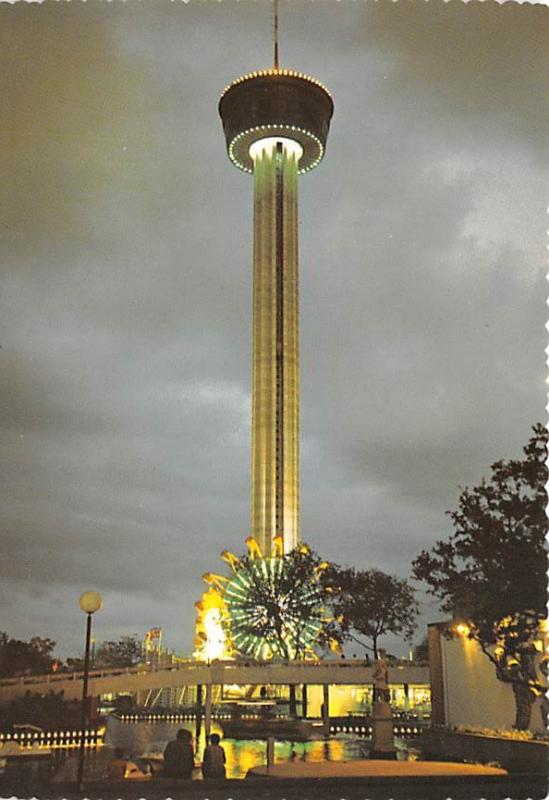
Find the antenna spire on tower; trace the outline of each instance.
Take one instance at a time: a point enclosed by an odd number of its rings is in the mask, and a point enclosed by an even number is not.
[[[277,71],[279,68],[279,57],[278,36],[279,32],[278,17],[278,0],[273,0],[274,16],[274,67]]]

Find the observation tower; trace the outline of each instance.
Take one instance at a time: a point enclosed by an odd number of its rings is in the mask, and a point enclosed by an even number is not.
[[[315,168],[323,158],[334,105],[329,93],[317,80],[301,73],[278,67],[278,47],[275,39],[275,64],[273,68],[247,74],[233,81],[223,92],[219,105],[229,159],[242,171],[252,174],[254,183],[252,445],[251,533],[265,558],[276,554],[274,538],[279,537],[285,554],[300,542],[300,423],[297,177]]]

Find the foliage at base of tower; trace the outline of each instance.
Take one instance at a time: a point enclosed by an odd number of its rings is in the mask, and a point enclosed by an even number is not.
[[[326,618],[326,606],[330,591],[322,577],[328,565],[302,543],[290,553],[266,558],[261,557],[251,549],[249,555],[232,561],[233,576],[225,585],[223,595],[229,614],[231,644],[236,652],[256,658],[269,658],[298,659],[313,655],[325,636],[325,630],[331,623]]]
[[[416,621],[419,610],[412,586],[404,579],[387,574],[377,569],[359,570],[331,565],[326,577],[332,587],[331,606],[334,618],[339,621],[341,637],[355,641],[373,653],[374,658],[378,658],[378,644],[380,637],[390,634],[410,640],[417,626]],[[367,638],[367,643],[363,641],[363,637]]]
[[[539,423],[533,427],[534,434],[524,449],[523,460],[501,460],[492,465],[492,477],[476,487],[464,489],[459,498],[459,509],[449,513],[456,531],[445,541],[438,541],[430,551],[422,551],[413,563],[413,576],[429,585],[428,592],[441,600],[441,609],[469,623],[469,637],[475,639],[494,666],[498,679],[512,685],[516,707],[515,728],[522,730],[528,728],[534,697],[545,689],[544,682],[536,665],[540,626],[546,625],[546,580],[547,560],[544,542],[547,524],[545,484],[548,476],[546,464],[548,433]]]

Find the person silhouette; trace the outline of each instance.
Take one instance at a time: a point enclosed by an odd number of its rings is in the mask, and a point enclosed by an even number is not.
[[[210,743],[205,749],[202,767],[203,778],[222,779],[226,777],[226,757],[224,749],[220,745],[220,736],[215,733],[210,736]]]
[[[188,779],[192,777],[192,771],[194,767],[194,752],[191,732],[185,729],[179,729],[176,735],[176,739],[169,742],[164,751],[164,774],[168,777],[182,779]]]

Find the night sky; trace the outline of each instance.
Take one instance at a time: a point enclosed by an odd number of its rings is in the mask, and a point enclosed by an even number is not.
[[[49,635],[64,656],[82,649],[84,621],[77,599],[86,588],[101,591],[105,605],[95,620],[98,641],[162,625],[167,645],[189,653],[204,571],[221,571],[220,550],[243,551],[249,523],[251,335],[252,179],[230,165],[216,106],[223,87],[242,73],[271,66],[271,13],[267,2],[195,2],[0,4],[2,277],[1,286],[2,608],[0,627],[15,636]],[[330,561],[409,576],[411,560],[423,548],[452,532],[447,510],[456,507],[460,487],[477,484],[499,457],[519,457],[533,424],[544,419],[543,373],[547,159],[546,125],[548,13],[542,6],[485,3],[281,2],[281,64],[318,77],[331,91],[336,105],[326,156],[318,169],[300,179],[300,243],[303,539]],[[441,618],[433,602],[425,607],[421,624]],[[405,653],[405,646],[389,638],[389,650]]]

